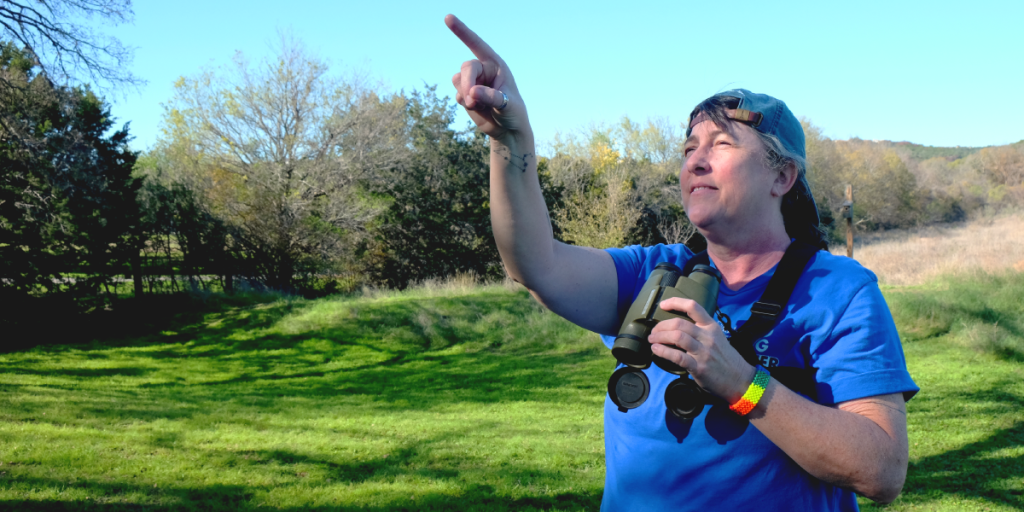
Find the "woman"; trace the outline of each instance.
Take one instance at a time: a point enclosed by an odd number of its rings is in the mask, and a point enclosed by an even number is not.
[[[602,510],[857,510],[855,492],[882,503],[894,500],[905,481],[908,459],[905,401],[918,390],[908,375],[894,324],[872,274],[853,261],[820,251],[808,263],[774,329],[755,344],[761,365],[752,366],[732,347],[721,325],[695,301],[676,298],[661,302],[662,309],[686,313],[695,323],[679,319],[660,322],[648,337],[654,354],[686,368],[700,387],[734,407],[712,406],[692,420],[680,420],[668,413],[663,400],[653,398],[625,414],[606,399],[605,424],[607,475]],[[707,240],[710,261],[722,275],[718,309],[739,326],[761,294],[793,240],[824,247],[816,209],[804,176],[805,142],[800,124],[781,100],[737,89],[716,95],[697,106],[691,115],[680,176],[682,200],[689,219]],[[552,311],[585,328],[601,333],[609,347],[625,312],[657,263],[667,261],[682,267],[694,254],[682,245],[599,249],[566,245],[554,240],[536,173],[534,142],[525,106],[508,67],[491,48],[451,14],[445,23],[476,55],[453,76],[457,102],[464,106],[479,129],[491,137],[491,218],[497,245],[508,273]],[[814,370],[815,402],[778,383],[763,366],[796,366]],[[653,366],[644,371],[651,384],[650,397],[661,397],[667,384],[676,377]],[[763,388],[760,399],[748,393]]]

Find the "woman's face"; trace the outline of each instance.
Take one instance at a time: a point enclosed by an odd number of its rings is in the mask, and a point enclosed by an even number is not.
[[[684,145],[684,161],[680,176],[680,181],[683,205],[690,221],[704,233],[720,230],[740,230],[754,226],[763,226],[766,219],[779,212],[779,197],[772,193],[779,175],[764,166],[763,147],[754,129],[742,123],[732,122],[724,130],[708,119],[696,125]]]

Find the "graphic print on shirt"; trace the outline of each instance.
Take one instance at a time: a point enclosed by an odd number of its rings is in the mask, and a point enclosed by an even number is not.
[[[766,352],[769,346],[769,342],[767,338],[764,338],[756,342],[755,347],[758,353],[762,353]]]
[[[766,354],[770,344],[768,338],[763,338],[755,342],[755,348],[758,353],[758,360],[759,364],[767,369],[776,368],[779,364],[779,360],[777,357],[773,357]]]

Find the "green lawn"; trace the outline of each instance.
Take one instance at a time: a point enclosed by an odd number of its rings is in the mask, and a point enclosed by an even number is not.
[[[908,405],[911,456],[907,482],[900,498],[889,508],[893,510],[1003,511],[1024,510],[1024,273],[995,276],[980,275],[960,280],[942,280],[923,287],[883,289],[901,332],[910,372],[922,390]]]
[[[603,483],[602,402],[613,360],[594,335],[573,327],[542,309],[525,294],[496,286],[452,291],[427,290],[314,300],[208,296],[205,302],[155,302],[147,309],[103,316],[109,334],[94,342],[10,350],[0,357],[0,509],[31,510],[593,510],[599,506]],[[1020,274],[885,290],[904,338],[911,372],[923,390],[910,404],[911,467],[907,485],[892,510],[1018,510],[1024,507],[1024,279]],[[20,335],[4,345],[23,346],[39,342]],[[90,337],[91,328],[66,338]]]

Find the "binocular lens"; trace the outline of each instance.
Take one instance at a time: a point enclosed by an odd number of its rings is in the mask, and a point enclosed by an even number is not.
[[[688,420],[696,418],[702,411],[707,400],[706,393],[692,380],[687,377],[681,377],[668,385],[665,392],[665,402],[669,411],[678,418]]]
[[[651,350],[650,343],[633,336],[626,335],[624,336],[620,335],[616,340],[615,344],[612,350],[612,354],[620,362],[628,366],[636,368],[645,368],[649,367],[651,360]]]
[[[650,390],[650,384],[645,374],[639,369],[628,367],[624,367],[614,372],[608,383],[608,391],[610,399],[623,411],[638,407],[646,401]]]

